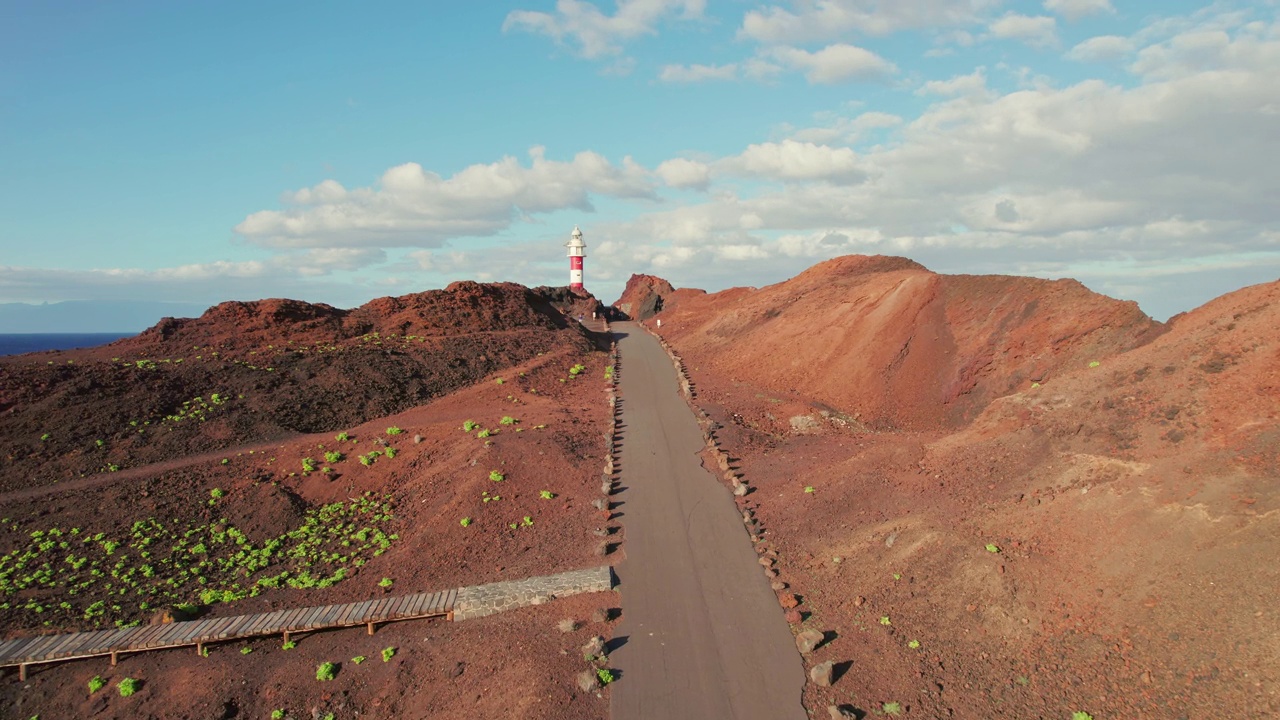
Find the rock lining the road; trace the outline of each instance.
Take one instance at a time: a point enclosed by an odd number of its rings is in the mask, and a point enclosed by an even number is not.
[[[551,575],[459,588],[453,614],[453,621],[472,619],[531,605],[540,605],[559,597],[595,592],[603,592],[613,589],[613,575],[610,565],[572,571]]]

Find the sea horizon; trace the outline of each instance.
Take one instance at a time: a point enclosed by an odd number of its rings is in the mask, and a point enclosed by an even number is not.
[[[58,333],[0,333],[0,356],[7,356],[54,350],[66,350],[93,347],[106,344],[122,338],[129,337],[138,334],[131,332],[113,332],[71,333],[62,332]]]

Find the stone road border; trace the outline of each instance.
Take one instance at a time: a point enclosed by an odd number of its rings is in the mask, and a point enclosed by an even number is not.
[[[598,567],[512,581],[497,582],[484,585],[459,588],[451,619],[458,621],[482,617],[522,607],[544,604],[556,598],[588,593],[609,591],[613,589],[615,581],[611,566]]]

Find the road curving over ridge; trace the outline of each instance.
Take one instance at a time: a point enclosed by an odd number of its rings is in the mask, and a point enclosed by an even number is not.
[[[622,413],[619,464],[620,492],[614,497],[626,537],[626,559],[615,568],[622,595],[622,620],[615,629],[610,660],[620,677],[610,692],[613,720],[693,719],[754,720],[805,720],[800,696],[805,678],[801,660],[775,596],[768,585],[731,495],[701,464],[697,455],[704,441],[694,415],[678,393],[675,368],[657,341],[633,322],[614,324],[621,356],[620,391]]]

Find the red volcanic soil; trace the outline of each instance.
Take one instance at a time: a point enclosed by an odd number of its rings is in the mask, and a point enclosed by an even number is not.
[[[577,323],[570,321],[545,297],[518,285],[463,283],[442,290],[375,300],[352,311],[288,300],[222,303],[195,319],[167,319],[138,336],[84,351],[38,353],[0,359],[0,455],[7,459],[0,474],[0,490],[42,485],[208,451],[305,433],[339,429],[419,405],[559,346],[586,352],[594,346]]]
[[[5,637],[149,622],[158,611],[189,603],[200,616],[233,615],[510,580],[599,565],[596,499],[607,423],[602,345],[546,295],[515,285],[459,283],[445,290],[377,300],[351,311],[285,300],[221,304],[195,320],[166,320],[139,336],[94,349],[13,357],[0,362],[2,450],[7,456],[0,484],[0,623]],[[565,635],[554,628],[562,617],[585,622],[595,608],[617,603],[608,593],[459,624],[416,622],[389,625],[370,638],[360,629],[317,633],[284,652],[278,638],[220,645],[205,659],[188,649],[124,656],[116,669],[101,658],[32,668],[26,685],[9,669],[0,684],[0,717],[264,717],[282,707],[294,718],[336,716],[598,718],[607,715],[607,699],[578,692],[573,676],[584,668],[579,649],[589,634],[608,634],[609,624],[591,624]],[[142,691],[125,699],[110,686],[89,699],[86,682],[94,676],[143,679]],[[327,661],[343,664],[336,681],[315,680],[316,665]],[[400,649],[384,666],[379,651],[390,645]]]
[[[738,288],[711,295],[688,297],[663,315],[662,333],[697,365],[703,360],[728,380],[744,380],[778,393],[805,387],[805,400],[835,407],[855,420],[876,429],[919,429],[957,426],[972,418],[994,398],[1049,378],[1063,368],[1073,367],[1138,346],[1164,331],[1163,326],[1142,314],[1134,303],[1117,301],[1092,293],[1077,282],[1001,276],[947,276],[935,274],[904,258],[851,256],[823,262],[789,281],[760,289]]]
[[[1070,718],[1076,710],[1100,718],[1259,718],[1280,714],[1280,619],[1275,601],[1280,572],[1280,336],[1280,282],[1245,288],[1162,325],[1143,316],[1135,306],[1096,295],[1071,281],[936,275],[902,258],[854,258],[825,262],[792,280],[759,290],[737,289],[686,300],[660,314],[662,334],[686,362],[699,404],[718,424],[715,435],[753,491],[739,502],[758,517],[788,591],[800,595],[804,621],[792,627],[823,630],[830,639],[805,662],[836,661],[844,671],[831,688],[807,687],[804,704],[818,717],[833,703],[874,714],[897,702],[905,718]]]

